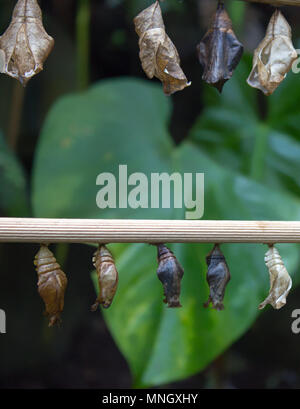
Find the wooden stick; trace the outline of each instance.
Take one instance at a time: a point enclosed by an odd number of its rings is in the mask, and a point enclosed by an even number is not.
[[[270,4],[276,6],[283,6],[287,5],[294,6],[300,6],[300,0],[245,0],[243,1],[252,2]]]
[[[56,243],[60,242],[79,243],[87,243],[140,242],[152,243],[169,242],[205,242],[209,243],[240,242],[274,243],[279,242],[300,242],[300,221],[235,221],[181,220],[138,220],[72,219],[49,219],[27,218],[0,218],[0,242]]]

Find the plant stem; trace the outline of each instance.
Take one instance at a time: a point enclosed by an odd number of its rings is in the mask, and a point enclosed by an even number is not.
[[[90,0],[78,0],[78,4],[76,22],[77,49],[77,85],[79,90],[83,90],[86,89],[89,83],[90,67],[90,19],[91,17]]]
[[[265,158],[267,153],[269,128],[264,124],[260,124],[257,128],[255,137],[255,141],[254,146],[251,162],[250,176],[255,180],[259,182],[263,181],[264,177],[265,162]]]
[[[244,26],[245,11],[246,9],[246,3],[240,2],[234,1],[236,0],[231,0],[228,4],[228,11],[233,24],[235,33],[239,34],[240,36]]]
[[[58,243],[56,246],[56,250],[55,255],[56,253],[56,258],[62,269],[64,268],[67,260],[70,245],[67,243]]]
[[[23,106],[24,101],[25,89],[18,81],[13,81],[13,86],[11,102],[11,107],[9,121],[7,131],[7,140],[8,144],[12,150],[12,151],[16,151],[22,116]]]

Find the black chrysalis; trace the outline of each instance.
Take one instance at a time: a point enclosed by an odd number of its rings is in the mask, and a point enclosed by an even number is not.
[[[220,2],[212,22],[211,26],[197,47],[199,60],[204,70],[202,78],[203,80],[217,88],[221,93],[225,82],[231,78],[234,70],[237,66],[243,54],[243,45],[238,41],[232,28],[232,23],[224,7],[224,4]]]
[[[213,308],[219,310],[223,310],[224,308],[223,302],[225,291],[226,286],[231,278],[229,270],[224,256],[220,249],[218,244],[215,244],[213,250],[207,255],[206,260],[208,266],[207,277],[207,281],[209,285],[210,291],[208,301],[203,306],[207,308],[211,302]]]
[[[165,297],[164,302],[168,304],[168,307],[172,308],[181,307],[180,300],[181,280],[184,273],[183,269],[171,250],[163,244],[159,244],[157,247],[158,266],[157,273],[159,280],[163,283],[164,293]]]

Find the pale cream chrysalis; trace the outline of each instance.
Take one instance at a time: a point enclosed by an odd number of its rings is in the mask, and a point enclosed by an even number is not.
[[[297,58],[297,52],[292,43],[292,37],[291,28],[282,13],[277,9],[273,14],[269,23],[265,37],[258,46],[254,53],[252,70],[247,80],[248,84],[252,87],[260,89],[265,95],[271,95],[285,78],[287,73],[289,72],[294,62]]]
[[[271,304],[274,309],[279,309],[286,304],[286,299],[292,286],[292,280],[288,273],[279,253],[277,249],[272,245],[270,245],[269,249],[265,255],[265,263],[268,269],[270,278],[270,287],[269,294],[265,300],[259,305],[259,309],[263,309],[267,304]]]

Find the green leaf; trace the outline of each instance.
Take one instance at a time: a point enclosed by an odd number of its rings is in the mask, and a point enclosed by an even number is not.
[[[159,88],[143,81],[123,79],[104,81],[90,89],[87,93],[68,96],[59,100],[48,116],[38,144],[33,175],[33,204],[35,216],[56,217],[111,217],[159,217],[159,211],[148,212],[146,208],[136,211],[132,209],[101,211],[96,204],[97,187],[96,182],[97,175],[105,170],[117,176],[119,165],[128,165],[128,174],[138,171],[150,173],[170,170],[168,163],[172,145],[166,126],[170,108],[167,97],[163,98]]]
[[[120,217],[184,218],[184,209],[109,209],[100,211],[96,205],[96,177],[101,172],[112,172],[118,177],[118,164],[128,164],[128,173],[143,172],[148,176],[152,172],[205,172],[205,219],[247,219],[251,220],[274,219],[298,219],[300,215],[299,201],[290,195],[270,189],[235,172],[225,169],[212,160],[194,143],[185,142],[178,149],[173,145],[167,130],[167,123],[170,113],[169,99],[164,96],[160,88],[146,81],[123,78],[98,83],[85,93],[72,95],[60,100],[49,113],[38,145],[33,178],[34,195],[33,199],[35,215],[45,217]],[[251,326],[258,314],[258,305],[267,295],[269,287],[268,275],[263,258],[267,246],[251,244],[227,244],[223,247],[232,275],[225,298],[225,311],[221,312],[202,308],[208,296],[205,256],[212,246],[205,244],[176,244],[171,246],[186,271],[182,284],[182,309],[169,310],[162,302],[162,287],[156,276],[156,248],[147,244],[111,245],[120,275],[119,288],[111,308],[105,312],[105,318],[117,344],[129,363],[133,375],[134,385],[138,387],[162,384],[189,376],[201,370],[228,347]],[[293,274],[299,264],[299,255],[295,245],[281,245],[280,250],[289,270]],[[240,121],[237,115],[234,121]]]
[[[28,216],[29,212],[28,198],[25,173],[17,159],[8,147],[1,132],[0,135],[0,209],[4,214],[5,216],[18,217],[23,217]]]
[[[299,181],[299,176],[300,122],[296,102],[300,96],[300,90],[295,85],[296,76],[291,72],[271,97],[266,97],[259,91],[253,89],[247,85],[246,80],[251,68],[251,58],[246,55],[231,79],[225,86],[221,97],[210,87],[205,87],[205,109],[191,130],[190,137],[215,160],[227,167],[242,173],[262,182],[272,188],[287,190],[300,196]],[[267,114],[263,121],[258,112],[262,110],[262,104]]]

